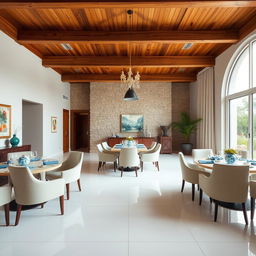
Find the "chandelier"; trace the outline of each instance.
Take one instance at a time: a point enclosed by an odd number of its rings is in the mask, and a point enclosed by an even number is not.
[[[134,100],[138,100],[138,98],[134,90],[134,88],[140,88],[140,75],[138,71],[137,70],[136,75],[133,75],[132,68],[131,60],[131,56],[130,41],[129,44],[129,69],[126,75],[123,69],[120,76],[121,84],[122,86],[127,89],[127,91],[124,97],[124,100],[130,100],[128,101]],[[128,10],[127,13],[129,16],[130,22],[130,26],[131,28],[132,24],[131,20],[133,12],[132,10]]]

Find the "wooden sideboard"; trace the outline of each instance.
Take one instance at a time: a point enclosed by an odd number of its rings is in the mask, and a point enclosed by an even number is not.
[[[172,152],[172,138],[169,136],[159,136],[159,144],[160,142],[162,146],[161,151],[160,153],[163,154],[171,154]]]
[[[31,151],[31,145],[21,145],[23,146],[12,147],[4,148],[0,148],[0,162],[4,162],[7,161],[7,157],[8,153],[17,152],[27,151]]]
[[[150,147],[153,142],[157,141],[157,138],[155,137],[134,137],[134,139],[138,141],[139,144],[143,144],[147,147]],[[122,143],[123,140],[125,140],[125,137],[118,137],[120,138],[113,137],[109,137],[107,140],[109,146],[112,147],[116,144],[118,144]]]

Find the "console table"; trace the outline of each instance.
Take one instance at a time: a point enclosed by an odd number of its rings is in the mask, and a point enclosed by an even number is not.
[[[4,148],[0,148],[0,162],[5,162],[7,161],[7,157],[8,153],[18,152],[27,151],[31,151],[31,145],[23,145],[21,146]]]
[[[137,140],[139,144],[143,144],[147,147],[150,147],[153,142],[157,141],[157,138],[153,137],[134,137],[134,140]],[[109,137],[107,140],[109,146],[112,147],[116,144],[118,144],[123,143],[121,142],[127,138],[125,137],[118,137],[120,138],[113,137]]]
[[[171,154],[172,152],[172,138],[169,136],[159,136],[159,142],[160,142],[162,146],[161,151],[160,153],[163,154]]]

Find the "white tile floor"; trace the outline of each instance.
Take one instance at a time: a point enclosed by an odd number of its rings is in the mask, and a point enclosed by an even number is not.
[[[97,170],[97,156],[93,154],[86,154],[81,179],[83,192],[77,192],[76,184],[71,185],[71,199],[65,202],[65,216],[59,216],[59,203],[57,199],[47,203],[44,209],[35,209],[23,212],[21,218],[19,226],[4,227],[4,219],[3,210],[0,211],[0,255],[8,256],[12,255],[23,256],[69,256],[73,255],[94,256],[170,256],[194,255],[199,256],[203,255],[212,256],[233,256],[256,255],[256,226],[251,223],[246,229],[242,213],[220,209],[217,223],[213,223],[213,210],[210,205],[209,200],[205,195],[202,207],[198,206],[198,193],[195,202],[191,202],[191,184],[186,184],[184,194],[180,193],[181,179],[177,155],[161,155],[160,164],[161,171],[157,172],[151,164],[146,164],[144,172],[136,178],[134,173],[125,173],[122,179],[119,172],[115,173],[110,169],[98,174]],[[15,214],[11,212],[11,222],[14,223]]]

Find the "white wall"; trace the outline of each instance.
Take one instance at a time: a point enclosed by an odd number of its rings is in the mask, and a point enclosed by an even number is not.
[[[239,43],[233,45],[216,58],[215,71],[215,109],[215,119],[216,141],[216,145],[217,151],[225,149],[225,139],[226,134],[225,133],[225,103],[224,101],[226,85],[225,80],[225,76],[230,68],[229,65],[232,58],[240,46],[247,40],[251,37],[256,34],[256,30],[255,30]],[[196,102],[197,99],[196,94],[197,81],[193,83],[191,83],[191,87],[190,92],[191,102]]]
[[[62,115],[63,108],[70,109],[70,101],[63,99],[63,94],[70,98],[70,89],[68,83],[62,83],[59,74],[48,68],[44,68],[41,63],[41,59],[36,56],[28,50],[11,39],[1,32],[0,33],[0,104],[7,104],[12,106],[12,134],[16,128],[18,129],[17,136],[22,140],[22,99],[43,104],[43,152],[44,156],[52,156],[62,153],[62,119],[63,119]],[[58,133],[51,133],[51,116],[57,116],[58,120]],[[4,139],[0,139],[0,147],[4,145]]]
[[[38,104],[32,103],[26,101],[22,101],[22,121],[23,125],[22,132],[22,138],[23,144],[30,144],[31,146],[32,151],[37,151],[39,156],[43,154],[43,106],[42,104]]]

